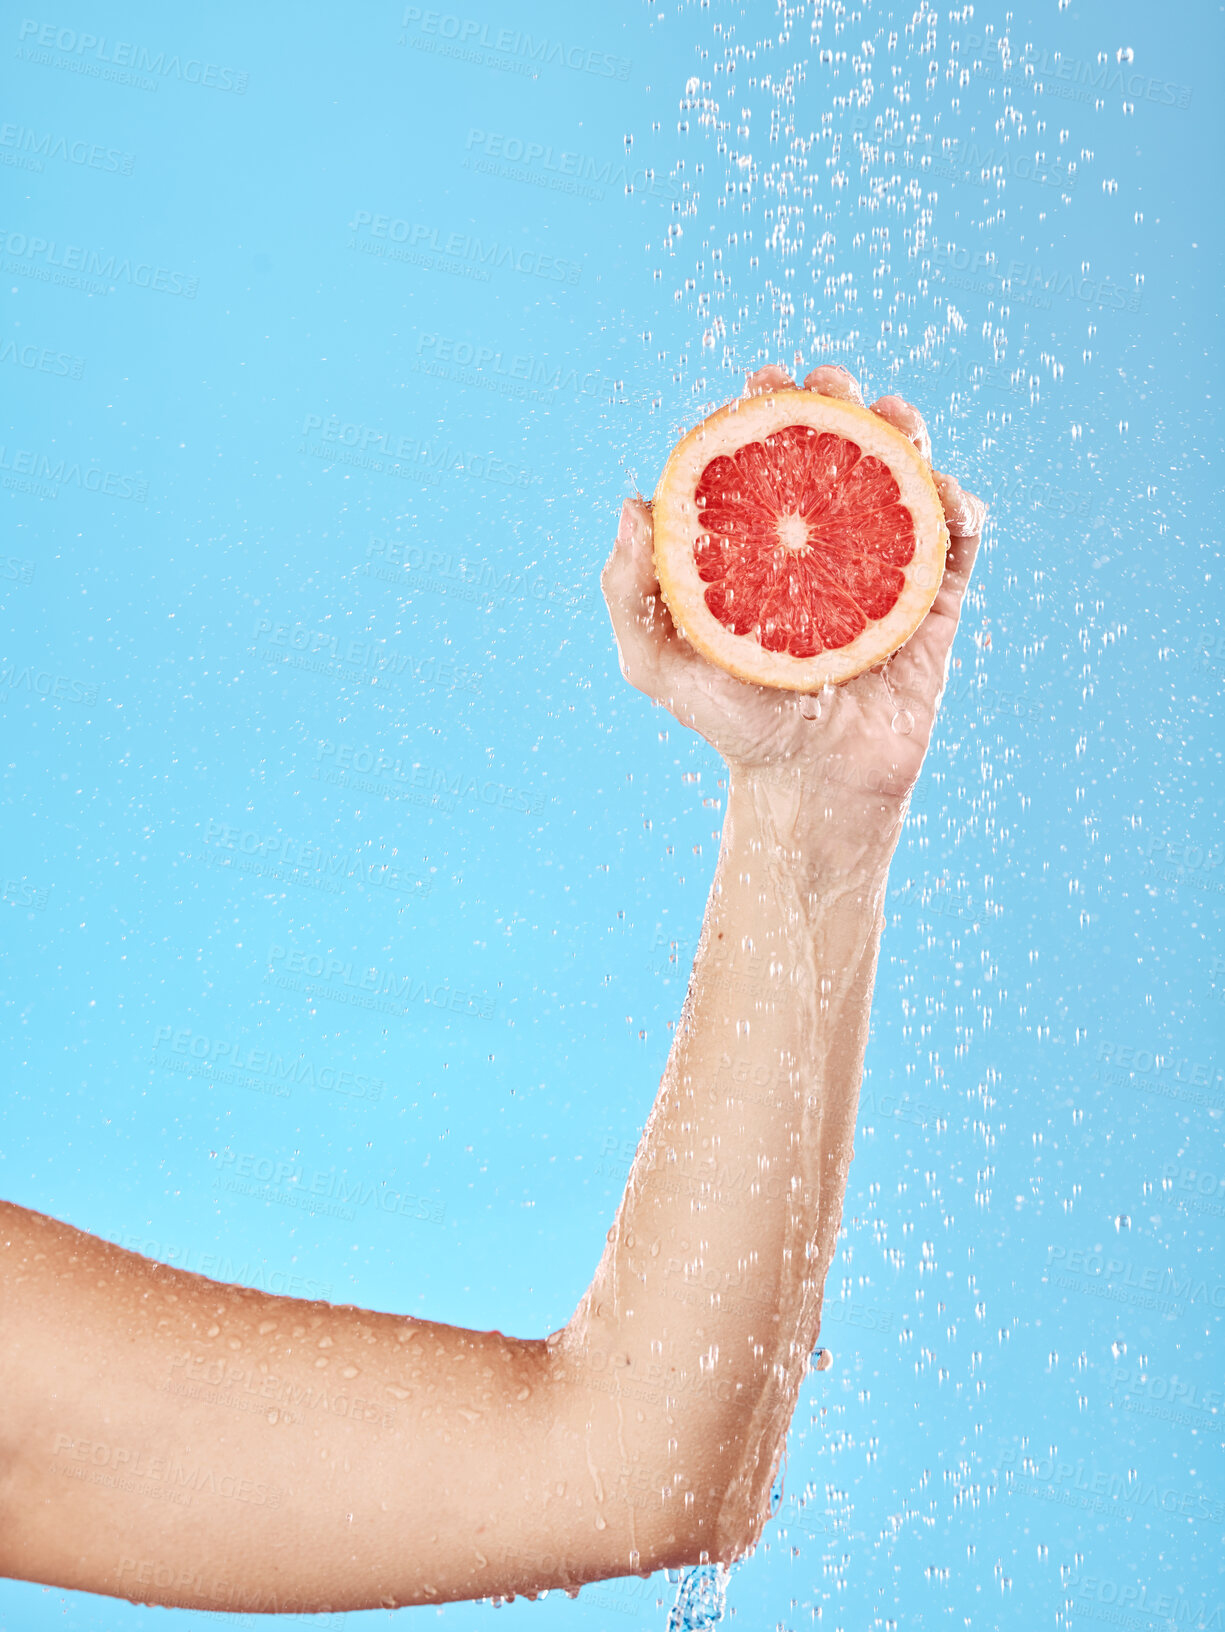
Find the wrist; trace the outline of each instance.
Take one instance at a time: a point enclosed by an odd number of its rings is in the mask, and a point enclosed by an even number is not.
[[[729,763],[728,820],[742,839],[759,840],[775,852],[823,880],[869,881],[886,873],[902,831],[906,800],[833,781],[806,765],[742,766]]]

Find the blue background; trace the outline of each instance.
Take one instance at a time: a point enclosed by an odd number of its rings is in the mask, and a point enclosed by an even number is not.
[[[4,23],[3,455],[4,1068],[9,1090],[0,1192],[131,1247],[221,1278],[535,1336],[564,1324],[592,1273],[665,1058],[717,849],[723,782],[712,752],[623,685],[596,582],[626,492],[651,489],[671,442],[763,360],[847,361],[872,397],[898,388],[927,412],[937,456],[993,506],[941,722],[894,867],[860,1128],[822,1338],[835,1364],[807,1381],[791,1433],[783,1504],[755,1557],[734,1571],[728,1604],[743,1627],[935,1627],[1221,1624],[1225,991],[1219,708],[1225,667],[1215,500],[1221,229],[1208,193],[1221,140],[1219,23],[1209,8],[1019,6],[1006,43],[977,13],[713,3],[590,13],[540,0],[465,9],[77,7]],[[675,1588],[659,1576],[500,1611],[538,1625],[662,1628]],[[108,1630],[204,1618],[2,1582],[0,1625]],[[409,982],[397,1013],[355,1007],[344,973],[311,983],[325,960]],[[294,1202],[341,1181],[365,1199],[314,1214]],[[490,1624],[489,1604],[427,1612],[460,1629]]]

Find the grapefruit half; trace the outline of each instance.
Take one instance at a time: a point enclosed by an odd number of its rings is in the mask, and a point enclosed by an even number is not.
[[[653,499],[654,553],[661,592],[677,627],[702,656],[746,682],[807,693],[847,681],[886,658],[909,638],[929,610],[942,580],[948,537],[943,508],[928,463],[905,436],[868,409],[799,389],[766,392],[728,405],[699,424],[673,448]]]

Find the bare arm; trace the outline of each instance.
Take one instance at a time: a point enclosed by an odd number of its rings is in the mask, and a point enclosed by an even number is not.
[[[349,1610],[524,1592],[744,1552],[760,1533],[770,1481],[818,1327],[822,1286],[833,1253],[850,1151],[885,881],[908,790],[923,756],[976,537],[958,546],[934,612],[890,667],[891,696],[877,673],[825,698],[821,721],[802,718],[797,699],[742,686],[700,663],[672,631],[651,579],[648,511],[631,505],[605,581],[627,675],[716,743],[732,767],[724,841],[684,1019],[599,1270],[565,1330],[539,1342],[260,1293],[154,1264],[44,1215],[0,1203],[0,1571],[21,1578],[146,1601],[210,1609]],[[951,531],[976,535],[982,511],[947,487]],[[902,738],[888,728],[896,708],[911,710],[915,729]],[[850,389],[820,370],[820,390]]]

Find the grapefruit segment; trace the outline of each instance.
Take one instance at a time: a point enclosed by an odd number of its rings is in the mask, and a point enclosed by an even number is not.
[[[943,509],[929,466],[911,442],[882,418],[856,405],[799,389],[770,392],[730,404],[699,424],[672,450],[653,500],[655,562],[662,593],[678,629],[703,656],[745,681],[804,692],[847,680],[882,661],[909,638],[929,609],[941,582],[948,538]]]

